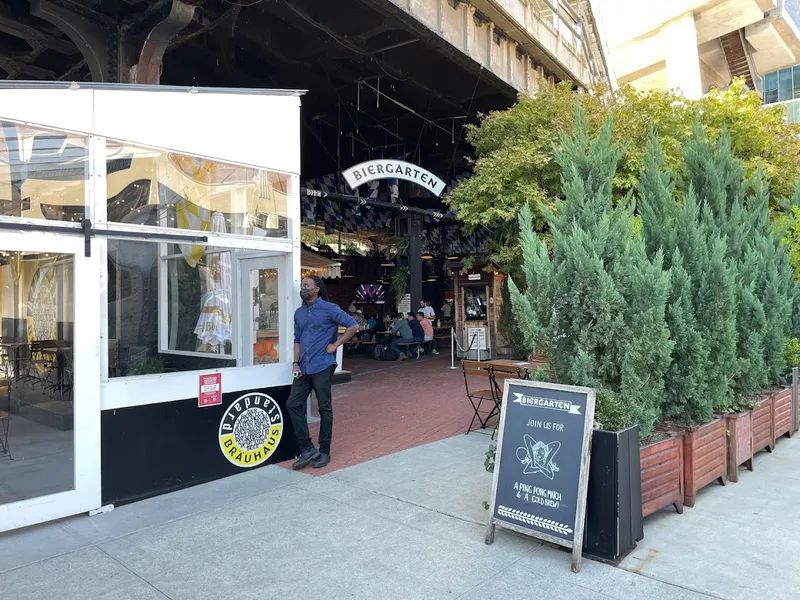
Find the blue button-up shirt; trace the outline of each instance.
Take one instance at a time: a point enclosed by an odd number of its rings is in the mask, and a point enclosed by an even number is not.
[[[295,311],[294,320],[294,343],[300,344],[300,357],[299,366],[303,374],[311,375],[323,371],[336,363],[336,356],[327,353],[327,346],[337,340],[339,327],[350,327],[357,324],[355,320],[336,305],[319,298],[311,304],[305,303]]]

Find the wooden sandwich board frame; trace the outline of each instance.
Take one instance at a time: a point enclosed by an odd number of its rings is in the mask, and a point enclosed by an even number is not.
[[[485,544],[493,544],[496,526],[547,542],[572,549],[572,572],[578,573],[581,567],[591,446],[595,407],[595,390],[591,388],[525,380],[506,379],[504,383],[503,399],[498,429],[497,450],[489,511],[489,519],[486,530]],[[503,438],[507,412],[510,385],[574,393],[584,395],[586,399],[579,478],[577,492],[574,533],[572,540],[567,540],[500,519],[495,516],[498,481],[503,464],[509,457],[503,455]]]

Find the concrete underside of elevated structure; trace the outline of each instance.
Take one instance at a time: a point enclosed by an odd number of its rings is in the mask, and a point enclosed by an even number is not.
[[[614,73],[621,84],[630,83],[646,89],[665,89],[673,87],[687,87],[693,90],[699,76],[703,93],[711,88],[728,85],[734,76],[756,77],[764,73],[795,64],[800,57],[800,33],[792,17],[779,0],[654,0],[645,4],[634,0],[602,0],[600,12],[605,23]],[[736,54],[722,40],[735,33],[734,43],[740,49]],[[676,23],[693,22],[694,28],[676,28]],[[697,56],[684,50],[690,46],[697,47]],[[676,63],[676,53],[684,55]],[[681,31],[679,37],[669,32]],[[672,66],[667,65],[672,56]]]
[[[303,104],[304,166],[311,175],[339,172],[349,164],[376,155],[406,156],[452,174],[465,171],[465,125],[482,113],[508,107],[519,93],[535,94],[542,86],[569,80],[577,89],[604,77],[600,59],[590,69],[582,40],[574,35],[576,20],[583,19],[581,32],[590,28],[591,19],[567,6],[554,17],[524,0],[350,0],[276,0],[243,4],[222,0],[0,0],[0,74],[12,79],[95,81],[240,88],[288,88],[308,90]]]

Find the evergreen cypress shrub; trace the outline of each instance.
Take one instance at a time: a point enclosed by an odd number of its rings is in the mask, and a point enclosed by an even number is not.
[[[676,188],[673,175],[665,168],[664,156],[655,134],[652,130],[647,146],[644,166],[639,181],[639,210],[642,222],[642,232],[649,257],[656,256],[658,252],[665,252],[671,272],[671,287],[666,317],[673,345],[670,365],[666,375],[664,401],[661,407],[661,417],[694,421],[704,421],[714,413],[706,391],[706,372],[709,365],[709,346],[698,322],[696,310],[699,282],[708,266],[708,247],[705,229],[700,220],[700,209],[691,188],[681,206],[676,200]]]
[[[555,149],[555,158],[561,168],[563,197],[551,208],[540,206],[552,235],[552,253],[534,231],[530,206],[523,209],[519,220],[523,258],[523,270],[528,286],[525,294],[509,279],[512,308],[529,350],[549,354],[562,382],[593,387],[597,390],[597,419],[606,429],[616,429],[636,423],[644,435],[650,432],[664,402],[664,381],[673,350],[665,315],[671,280],[659,250],[649,259],[641,236],[634,234],[634,202],[630,196],[615,205],[612,199],[612,180],[623,149],[611,143],[612,123],[610,119],[594,140],[590,139],[585,119],[578,109],[572,135],[562,135],[560,146]]]
[[[798,286],[793,279],[789,254],[781,240],[784,234],[771,226],[768,184],[761,173],[748,180],[742,164],[733,153],[729,137],[724,132],[717,141],[709,140],[698,124],[685,148],[684,179],[677,177],[664,168],[664,160],[655,134],[651,132],[639,188],[639,206],[645,243],[649,257],[661,250],[669,259],[672,287],[667,316],[673,346],[672,363],[667,373],[665,399],[661,416],[689,422],[709,421],[714,412],[728,410],[769,385],[777,383],[785,370],[784,341],[793,328]]]

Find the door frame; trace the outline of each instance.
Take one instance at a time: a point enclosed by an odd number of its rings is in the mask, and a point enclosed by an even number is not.
[[[293,287],[293,278],[291,268],[291,254],[240,252],[236,256],[235,279],[239,324],[239,359],[238,366],[242,367],[253,366],[252,329],[252,322],[253,307],[251,301],[249,277],[251,269],[274,269],[278,270],[279,300],[279,332],[286,332],[279,342],[280,363],[292,363],[287,357],[293,357],[293,308],[290,291]]]
[[[96,240],[92,240],[90,256],[86,256],[85,242],[82,236],[47,232],[3,230],[0,249],[6,251],[39,252],[73,255],[73,405],[73,451],[74,489],[66,491],[0,505],[0,532],[87,512],[100,507],[101,501],[100,415],[101,405],[100,379],[101,343],[102,294],[105,276]]]

